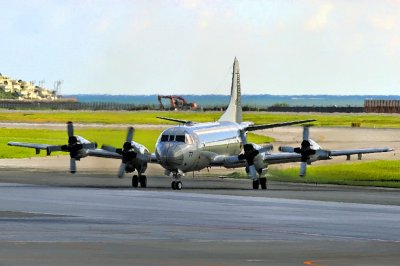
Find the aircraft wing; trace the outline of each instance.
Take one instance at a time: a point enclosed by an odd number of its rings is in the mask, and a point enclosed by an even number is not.
[[[16,142],[8,142],[8,145],[11,146],[23,147],[27,148],[31,148],[36,149],[36,154],[39,154],[40,150],[46,150],[46,152],[47,152],[49,156],[51,152],[54,151],[62,151],[62,149],[61,145],[57,145],[39,144],[34,143]]]
[[[285,122],[268,124],[254,125],[248,126],[244,129],[247,131],[252,131],[266,129],[278,127],[288,126],[293,125],[305,123],[317,121],[314,119],[309,119],[307,120],[300,120]]]
[[[315,161],[320,160],[327,160],[331,159],[331,156],[344,156],[366,154],[370,153],[374,153],[389,152],[394,150],[391,148],[369,148],[365,149],[360,149],[338,150],[322,150],[322,154],[315,159]],[[293,152],[281,152],[277,153],[262,153],[261,155],[264,163],[269,164],[278,164],[294,162],[301,162],[301,154]],[[240,160],[237,156],[233,156],[217,155],[215,156],[209,156],[210,160],[210,166],[222,166],[228,168],[246,167],[246,160]],[[318,149],[317,152],[318,155]]]
[[[268,164],[276,164],[293,162],[297,162],[301,161],[301,155],[296,153],[290,153],[283,152],[279,153],[265,153],[261,154],[264,162]],[[247,165],[245,160],[238,159],[238,156],[234,156],[216,155],[210,159],[210,166],[222,166],[228,168],[233,168],[244,167]]]
[[[122,159],[122,155],[118,153],[101,149],[94,149],[88,151],[87,154],[89,156],[104,158],[118,159]],[[158,163],[158,161],[155,154],[154,153],[149,156],[143,156],[142,158],[147,160],[147,162],[154,163]]]
[[[330,156],[342,156],[346,155],[363,154],[374,153],[389,152],[395,150],[391,148],[367,148],[365,149],[357,149],[339,150],[330,150]]]

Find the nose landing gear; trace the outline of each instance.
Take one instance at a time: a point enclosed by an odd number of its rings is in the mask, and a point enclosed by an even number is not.
[[[182,182],[180,180],[183,175],[184,177],[184,175],[181,171],[177,170],[179,171],[173,172],[173,178],[176,180],[173,180],[171,184],[171,188],[174,190],[181,190],[183,186]]]

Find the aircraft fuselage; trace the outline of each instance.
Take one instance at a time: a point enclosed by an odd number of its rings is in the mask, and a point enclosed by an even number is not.
[[[175,171],[179,170],[183,172],[197,171],[209,166],[208,153],[231,156],[232,155],[238,155],[242,149],[242,143],[240,135],[240,131],[242,128],[241,124],[233,122],[211,122],[177,126],[169,128],[162,132],[156,144],[156,156],[161,165],[166,169],[170,171]]]

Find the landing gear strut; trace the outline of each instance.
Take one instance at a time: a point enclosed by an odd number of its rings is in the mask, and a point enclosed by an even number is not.
[[[145,175],[141,175],[137,176],[138,175],[133,175],[132,180],[132,187],[137,188],[140,183],[140,187],[145,188],[147,187],[147,177]]]

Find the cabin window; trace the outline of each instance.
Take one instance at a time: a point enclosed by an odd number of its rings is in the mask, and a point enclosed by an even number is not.
[[[169,137],[169,135],[162,135],[161,138],[161,142],[165,142],[168,141]]]
[[[178,142],[185,142],[185,135],[176,135],[175,141],[176,140]]]
[[[174,141],[175,139],[175,135],[169,135],[169,137],[168,141]]]

